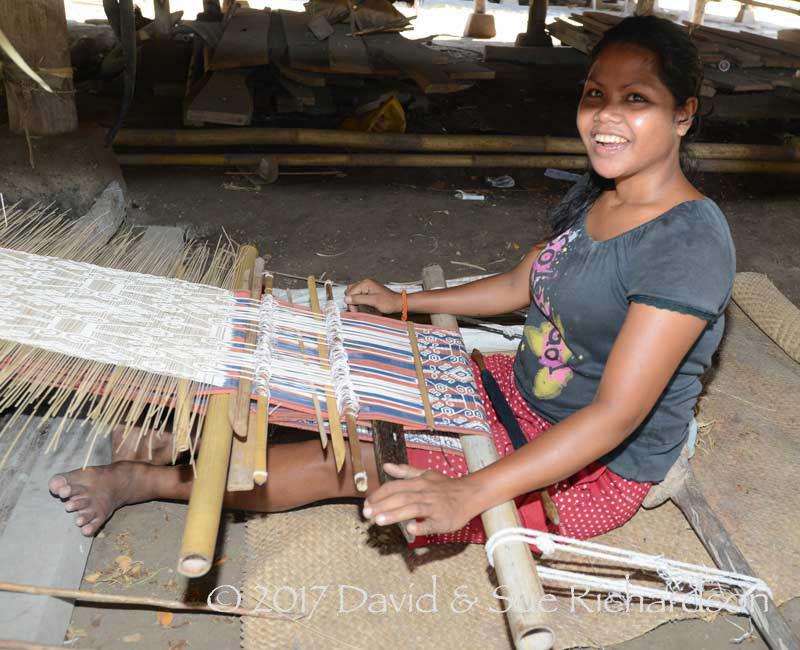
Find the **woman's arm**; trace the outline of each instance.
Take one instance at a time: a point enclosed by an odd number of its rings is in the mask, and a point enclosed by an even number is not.
[[[367,498],[364,514],[382,525],[415,518],[424,518],[423,522],[411,522],[409,532],[425,534],[455,530],[463,526],[474,516],[496,505],[567,478],[616,447],[641,424],[653,407],[684,358],[707,324],[704,319],[633,302],[612,349],[595,398],[591,404],[555,425],[514,453],[483,469],[460,479],[449,479],[440,473],[401,466],[390,466],[392,475],[410,480],[388,482]]]
[[[502,314],[526,307],[530,304],[530,293],[529,282],[532,265],[544,246],[544,241],[534,247],[513,270],[452,288],[411,293],[407,295],[408,311],[420,313],[444,313],[456,315],[487,316]],[[368,305],[383,313],[399,313],[402,308],[401,295],[390,290],[374,280],[367,279],[347,287],[345,301],[349,306]]]

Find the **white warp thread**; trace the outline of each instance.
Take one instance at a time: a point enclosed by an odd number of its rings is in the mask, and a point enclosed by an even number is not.
[[[226,370],[237,367],[244,352],[231,350],[231,321],[237,311],[233,294],[224,289],[173,279],[101,267],[95,265],[0,248],[0,339],[71,356],[219,386],[224,383]]]
[[[256,390],[259,395],[268,399],[270,395],[269,385],[272,373],[272,346],[275,311],[275,305],[273,296],[269,294],[263,297],[259,311],[259,321],[257,345],[255,353],[256,361],[254,373]]]
[[[343,327],[337,305],[330,299],[325,306],[326,337],[329,350],[329,357],[331,374],[338,407],[340,414],[357,416],[360,408],[358,397],[354,387],[349,365],[348,356],[344,344]]]
[[[530,529],[513,527],[499,530],[486,541],[485,550],[490,565],[494,567],[494,555],[498,546],[510,543],[521,542],[537,546],[544,557],[550,557],[558,552],[604,560],[655,572],[664,582],[667,589],[656,589],[630,583],[627,573],[625,580],[614,579],[561,570],[536,565],[540,579],[606,591],[613,593],[690,605],[697,607],[747,614],[753,613],[756,601],[756,596],[760,593],[772,598],[772,593],[765,582],[755,577],[704,566],[680,562],[666,558],[570,538]],[[741,592],[733,601],[702,597],[708,585],[716,585]],[[685,586],[689,587],[690,593],[680,591]]]

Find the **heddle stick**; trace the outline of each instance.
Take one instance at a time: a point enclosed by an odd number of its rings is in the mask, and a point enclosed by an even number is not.
[[[319,432],[322,449],[326,449],[328,440],[327,431],[322,414],[316,385],[312,381],[311,390],[312,402]],[[304,365],[309,363],[304,342],[297,329],[299,348]],[[287,288],[287,302],[293,305],[291,290]]]
[[[254,489],[254,446],[248,432],[250,414],[252,383],[250,379],[240,377],[235,398],[231,400],[233,407],[232,425],[234,432],[227,483],[227,491],[248,491]],[[262,281],[258,266],[257,250],[250,245],[242,248],[240,264],[242,275],[237,284],[237,290],[248,293],[249,298],[259,299],[261,293]],[[251,347],[255,345],[257,332],[255,327],[249,327],[244,342]]]
[[[345,461],[345,447],[336,400],[330,391],[326,391],[326,404],[331,440],[337,471],[341,471]],[[307,280],[312,311],[322,320],[319,300],[317,292],[316,280],[314,276],[309,276]],[[328,362],[328,348],[321,334],[318,339],[319,360]]]
[[[268,477],[267,461],[268,445],[269,397],[259,393],[257,397],[256,424],[255,432],[256,442],[254,449],[254,470],[253,477],[256,485],[264,485]],[[273,289],[273,277],[271,273],[262,274],[263,282],[263,293],[266,295],[272,295]]]
[[[348,442],[353,468],[354,482],[359,492],[366,492],[368,487],[368,480],[364,465],[361,446],[358,435],[356,419],[352,411],[348,407],[345,411],[345,416],[348,433]],[[330,303],[334,301],[332,285],[330,282],[326,282],[326,300]]]
[[[259,299],[260,291],[256,294],[256,288],[261,286],[261,278],[256,278],[255,267],[258,256],[258,250],[252,246],[242,247],[239,272],[241,274],[236,285],[237,292],[248,292],[248,298]],[[252,383],[249,379],[241,377],[238,382],[236,397],[233,405],[234,409],[232,421],[233,428],[236,435],[242,438],[246,437],[250,407]],[[251,346],[256,342],[256,328],[250,328],[245,338],[245,343]]]
[[[435,428],[428,390],[426,385],[422,363],[417,338],[413,323],[408,320],[407,327],[410,343],[414,359],[416,373],[427,425],[432,432]]]

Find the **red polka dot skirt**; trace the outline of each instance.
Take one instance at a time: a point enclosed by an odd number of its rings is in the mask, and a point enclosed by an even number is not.
[[[638,509],[651,485],[622,478],[603,465],[594,462],[569,478],[547,488],[559,512],[560,525],[556,526],[547,520],[538,492],[517,497],[516,503],[524,527],[553,533],[578,539],[585,539],[602,534],[620,526],[630,519]],[[529,441],[552,425],[531,410],[516,387],[513,374],[513,358],[506,355],[493,355],[485,358],[485,362],[503,392]],[[453,479],[468,474],[465,458],[444,451],[408,448],[409,464],[442,472]],[[449,533],[417,537],[413,547],[435,543],[485,543],[486,537],[480,517],[476,517],[460,530]],[[513,446],[505,429],[498,420],[480,379],[480,373],[473,363],[473,370],[490,421],[492,435],[500,457],[513,452]]]

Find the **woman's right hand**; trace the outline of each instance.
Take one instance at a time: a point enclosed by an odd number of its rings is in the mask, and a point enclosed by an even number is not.
[[[345,292],[345,301],[350,311],[356,311],[356,307],[360,305],[370,306],[383,314],[398,313],[402,311],[402,295],[371,279],[366,279],[348,286]]]

